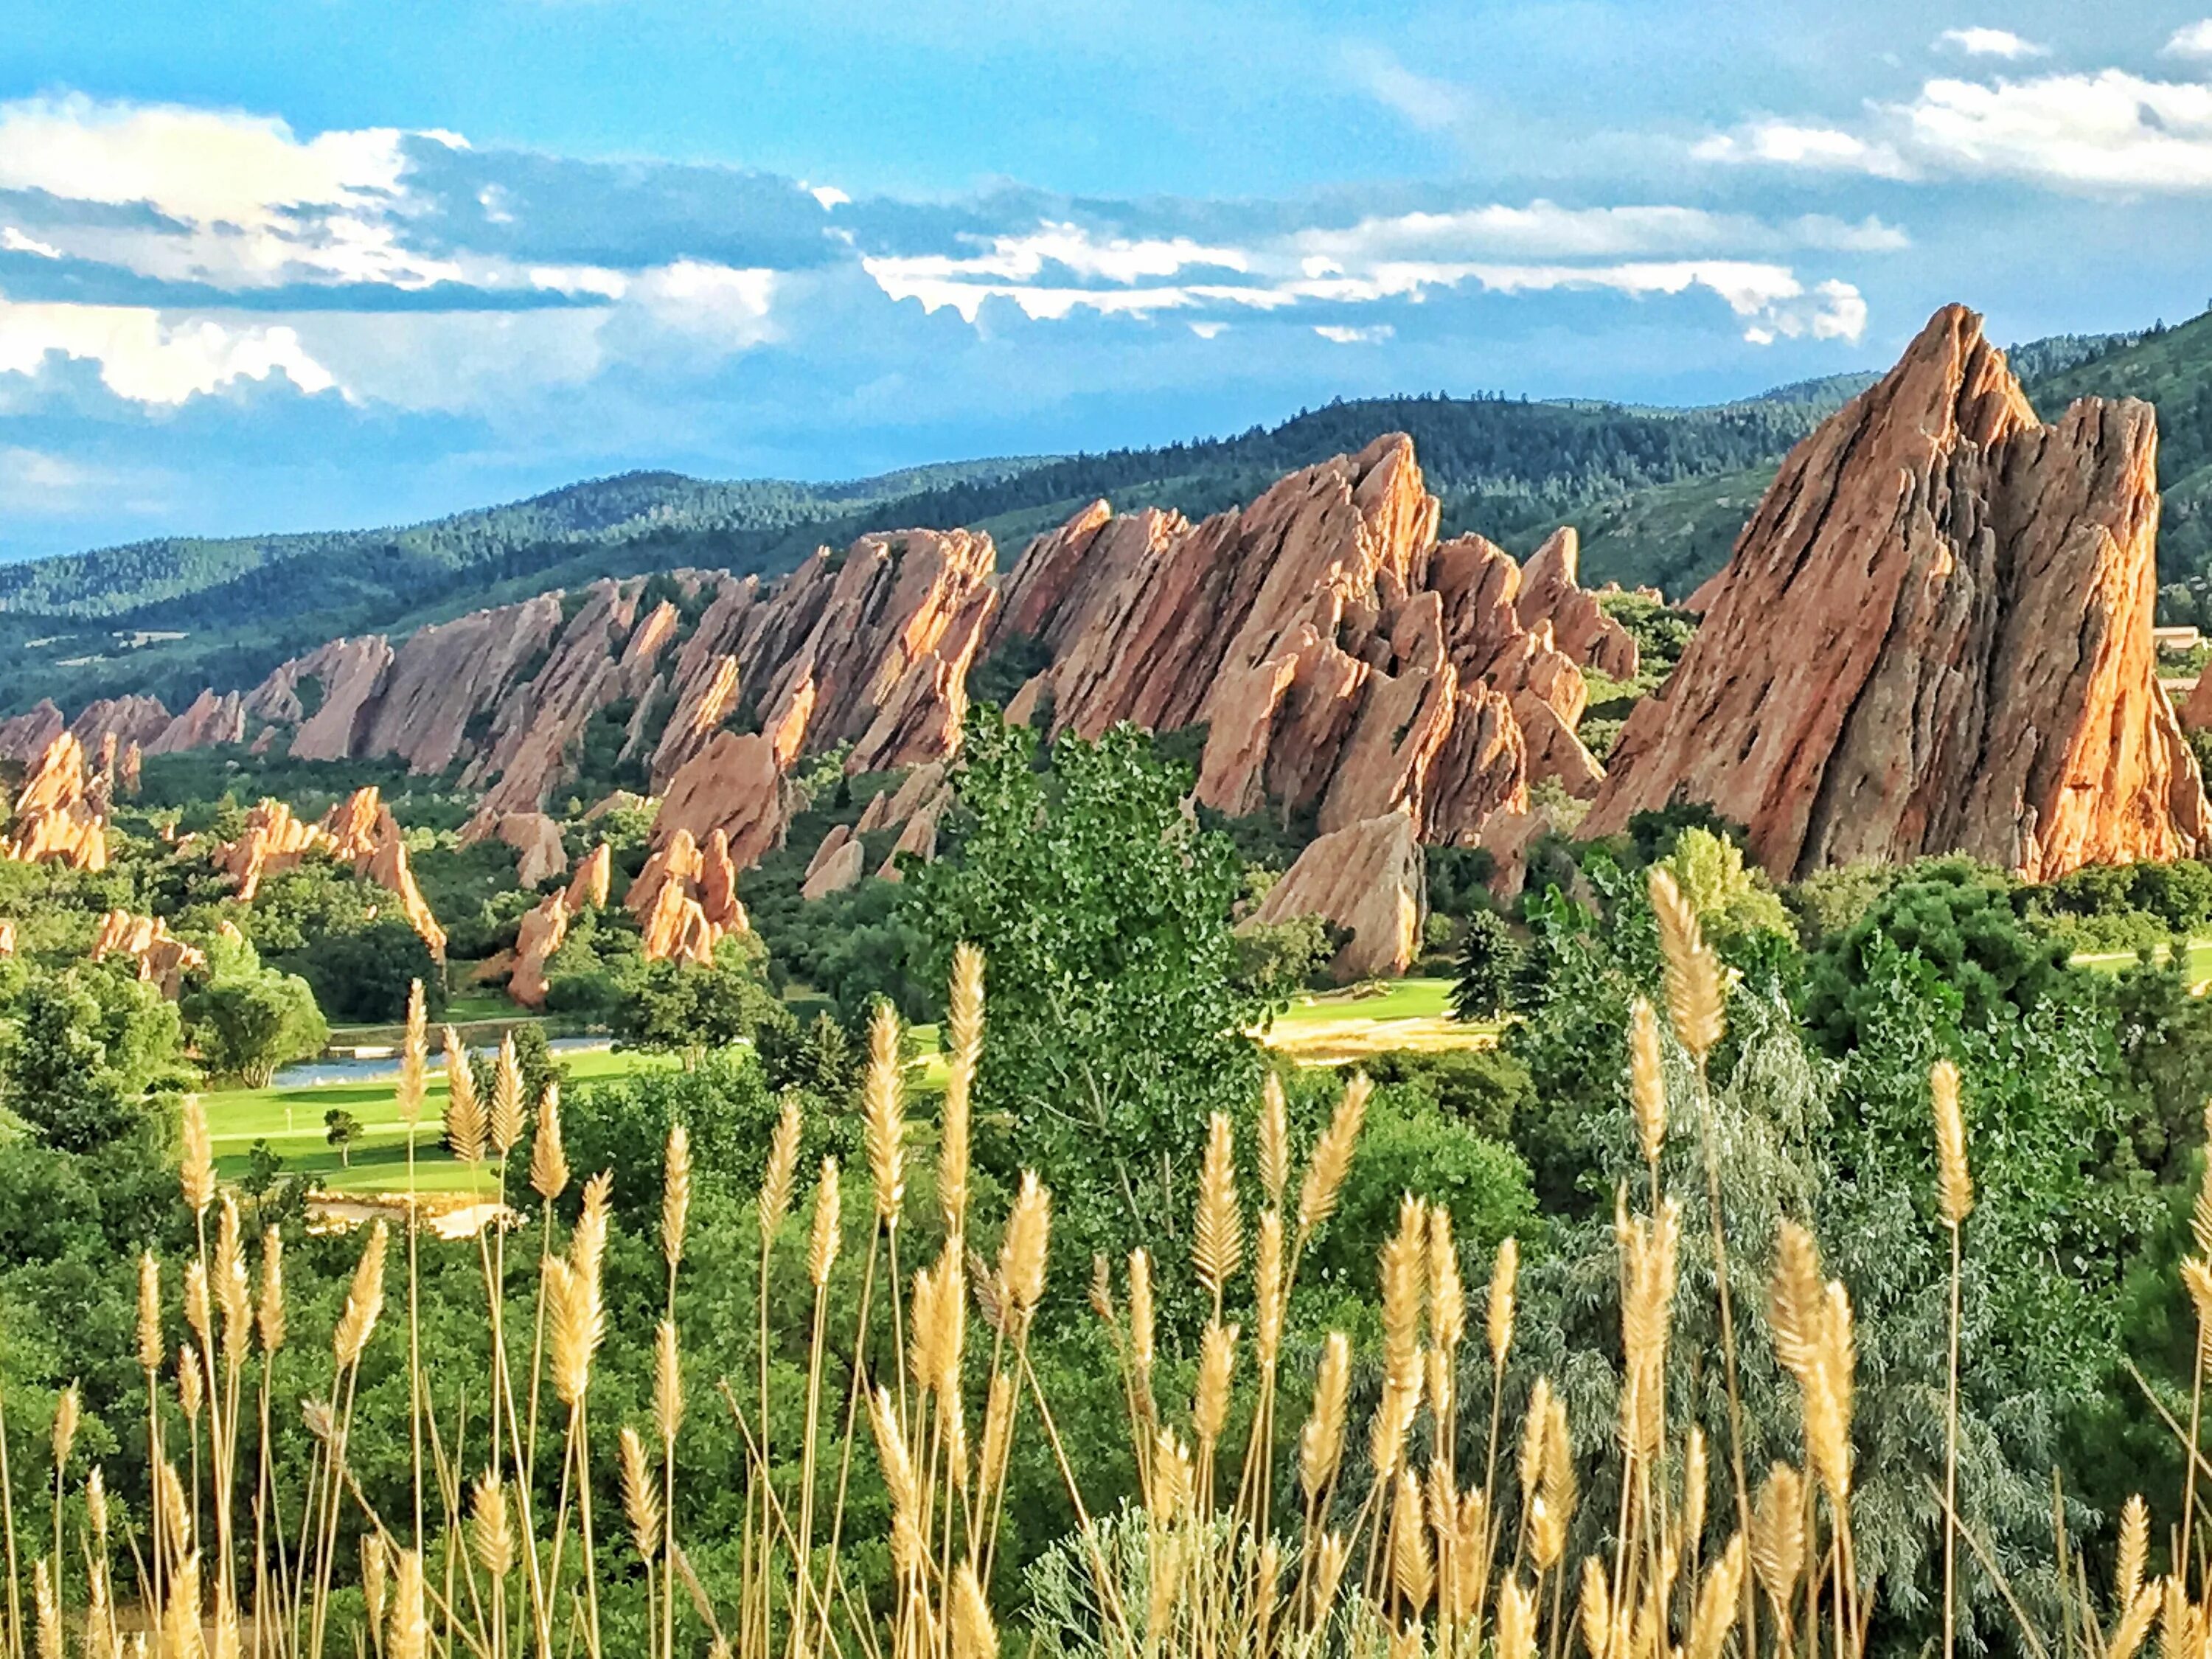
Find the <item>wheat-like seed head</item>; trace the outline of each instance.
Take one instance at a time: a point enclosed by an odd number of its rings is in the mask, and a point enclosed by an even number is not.
[[[1947,1058],[1936,1061],[1930,1071],[1930,1091],[1934,1111],[1941,1200],[1947,1221],[1954,1228],[1962,1223],[1973,1206],[1973,1189],[1966,1147],[1966,1135],[1960,1103],[1959,1072],[1955,1064]]]
[[[904,1188],[904,1123],[902,1113],[902,1075],[900,1056],[901,1026],[896,1011],[888,1001],[878,1001],[870,1027],[870,1055],[864,1090],[865,1138],[877,1214],[887,1227],[896,1228],[901,1217]]]
[[[1048,1258],[1050,1220],[1049,1196],[1033,1170],[1024,1170],[1003,1237],[1000,1261],[1000,1272],[1012,1313],[1022,1327],[1042,1297]]]
[[[1790,1607],[1805,1561],[1805,1495],[1802,1479],[1792,1465],[1777,1462],[1759,1489],[1751,1517],[1750,1550],[1752,1564],[1759,1584],[1779,1614]]]
[[[272,1355],[284,1345],[286,1328],[282,1233],[277,1227],[271,1226],[264,1231],[262,1262],[262,1274],[257,1321],[261,1344],[264,1355]]]
[[[1147,1508],[1155,1522],[1164,1526],[1171,1525],[1188,1513],[1194,1502],[1195,1482],[1193,1458],[1188,1446],[1164,1427],[1156,1431],[1146,1499]]]
[[[90,1659],[120,1659],[121,1644],[114,1622],[109,1574],[105,1560],[95,1558],[88,1563],[87,1604],[82,1642]]]
[[[1476,1487],[1460,1496],[1452,1522],[1452,1535],[1447,1583],[1453,1620],[1462,1622],[1474,1618],[1486,1589],[1491,1562],[1486,1546],[1490,1534],[1490,1513],[1486,1493]]]
[[[196,1216],[203,1216],[215,1198],[216,1188],[211,1137],[203,1102],[196,1093],[185,1096],[181,1110],[180,1182],[185,1202]]]
[[[1553,1390],[1547,1376],[1540,1375],[1532,1389],[1525,1411],[1517,1463],[1518,1478],[1524,1505],[1533,1501],[1544,1474],[1550,1430],[1549,1418]]]
[[[1540,1575],[1549,1572],[1562,1557],[1565,1540],[1565,1522],[1540,1492],[1528,1506],[1527,1537],[1529,1558]]]
[[[364,1532],[360,1540],[365,1607],[372,1626],[381,1626],[387,1604],[389,1561],[385,1538],[380,1531]]]
[[[1852,1462],[1850,1444],[1855,1384],[1856,1351],[1852,1315],[1846,1291],[1839,1282],[1830,1280],[1826,1290],[1817,1370],[1820,1385],[1818,1407],[1807,1412],[1808,1437],[1815,1466],[1832,1501],[1840,1508],[1850,1491]]]
[[[1426,1214],[1424,1204],[1409,1193],[1402,1194],[1397,1229],[1382,1248],[1380,1269],[1384,1363],[1387,1378],[1398,1386],[1419,1388],[1420,1322],[1426,1262]]]
[[[1297,1218],[1297,1235],[1301,1243],[1333,1215],[1351,1164],[1372,1086],[1364,1073],[1356,1073],[1347,1084],[1328,1127],[1316,1145],[1301,1190]]]
[[[410,981],[399,1078],[395,1089],[395,1107],[404,1125],[411,1132],[419,1121],[427,1097],[427,1066],[428,1061],[427,1014],[422,985],[419,979]]]
[[[422,1558],[418,1550],[398,1549],[397,1554],[390,1626],[385,1650],[385,1659],[426,1659],[429,1644]]]
[[[982,1437],[979,1452],[979,1489],[988,1489],[995,1485],[1004,1469],[1010,1444],[1015,1397],[1011,1377],[1005,1371],[994,1372],[988,1391]]]
[[[200,1562],[198,1552],[191,1552],[173,1564],[168,1601],[163,1611],[160,1651],[165,1659],[193,1659],[204,1653]]]
[[[892,1510],[891,1549],[895,1565],[902,1575],[920,1574],[927,1565],[921,1523],[919,1490],[896,1403],[888,1389],[880,1386],[870,1398],[871,1423],[887,1492]]]
[[[1279,1209],[1285,1200],[1291,1166],[1291,1152],[1285,1099],[1280,1077],[1271,1070],[1263,1079],[1261,1109],[1257,1131],[1259,1165],[1261,1185],[1269,1205]]]
[[[2124,1617],[2135,1603],[2143,1584],[2148,1559],[2148,1511],[2140,1494],[2133,1494],[2128,1498],[2122,1510],[2116,1559],[2114,1603],[2116,1614]]]
[[[1091,1279],[1087,1294],[1088,1302],[1093,1311],[1111,1333],[1117,1334],[1117,1316],[1112,1286],[1110,1263],[1103,1251],[1093,1255]]]
[[[150,1250],[143,1252],[138,1265],[138,1293],[137,1336],[138,1362],[142,1369],[150,1373],[160,1370],[166,1353],[166,1341],[161,1327],[159,1263]]]
[[[211,1345],[211,1310],[208,1273],[203,1262],[196,1259],[187,1263],[185,1286],[185,1310],[188,1326],[204,1346]]]
[[[1340,1531],[1324,1532],[1315,1549],[1312,1595],[1312,1626],[1317,1629],[1325,1626],[1340,1583],[1348,1556],[1349,1542]]]
[[[1708,1574],[1698,1592],[1684,1651],[1685,1659],[1717,1659],[1736,1620],[1745,1564],[1746,1546],[1741,1533],[1735,1534]]]
[[[1487,1297],[1486,1336],[1494,1366],[1502,1366],[1510,1346],[1514,1326],[1518,1255],[1517,1238],[1509,1235],[1499,1244],[1493,1262]]]
[[[518,1062],[501,1068],[495,1060],[491,1097],[487,1109],[480,1096],[476,1096],[483,1120],[489,1149],[503,1163],[522,1138],[526,1125],[522,1080]],[[471,1092],[475,1096],[474,1074],[464,1058],[462,1070],[469,1076]]]
[[[633,1542],[641,1561],[650,1562],[659,1552],[661,1517],[658,1490],[647,1465],[642,1441],[634,1427],[625,1425],[620,1431],[618,1460],[621,1492],[626,1517],[630,1526]]]
[[[1425,1523],[1419,1485],[1410,1469],[1400,1472],[1394,1495],[1389,1523],[1390,1552],[1389,1561],[1393,1587],[1411,1617],[1418,1618],[1425,1608],[1434,1589],[1434,1562]]]
[[[907,1358],[916,1387],[926,1389],[938,1387],[948,1375],[957,1380],[957,1345],[964,1322],[965,1284],[950,1240],[937,1266],[919,1270],[914,1275],[908,1305],[909,1319]]]
[[[1343,1332],[1330,1332],[1326,1340],[1317,1373],[1311,1411],[1299,1437],[1300,1480],[1308,1504],[1314,1503],[1337,1473],[1341,1455],[1346,1424],[1349,1377],[1349,1345]]]
[[[1703,1537],[1708,1496],[1709,1455],[1707,1441],[1702,1427],[1692,1423],[1686,1437],[1682,1477],[1682,1534],[1688,1540]]]
[[[1494,1659],[1532,1659],[1534,1653],[1534,1606],[1532,1595],[1516,1575],[1509,1577],[1500,1589],[1496,1619]]]
[[[87,1515],[95,1540],[105,1544],[109,1530],[109,1510],[103,1468],[95,1463],[88,1473],[85,1491]]]
[[[1562,1531],[1571,1522],[1578,1498],[1576,1470],[1565,1399],[1554,1390],[1548,1401],[1545,1420],[1546,1437],[1540,1487],[1541,1498]]]
[[[1279,1210],[1271,1207],[1261,1215],[1255,1255],[1255,1349],[1261,1367],[1272,1371],[1279,1355],[1286,1300],[1284,1276],[1284,1240],[1282,1218]]]
[[[548,1082],[539,1105],[529,1169],[531,1187],[548,1203],[559,1196],[568,1185],[570,1171],[564,1148],[561,1121],[558,1082]]]
[[[1193,1408],[1193,1430],[1202,1449],[1209,1449],[1218,1443],[1225,1426],[1232,1380],[1237,1328],[1209,1322],[1201,1339],[1200,1358]]]
[[[163,1541],[170,1552],[172,1563],[181,1559],[191,1548],[192,1532],[191,1511],[186,1501],[183,1483],[173,1463],[165,1458],[160,1465],[156,1480],[155,1502],[161,1520]]]
[[[688,1128],[680,1122],[670,1128],[665,1157],[661,1227],[663,1256],[672,1271],[681,1261],[684,1253],[692,1182],[692,1159]]]
[[[189,1345],[181,1345],[178,1352],[178,1374],[177,1383],[180,1406],[188,1421],[195,1424],[204,1396],[204,1378],[198,1352]]]
[[[1210,1119],[1207,1143],[1200,1176],[1193,1236],[1194,1266],[1202,1285],[1218,1300],[1227,1282],[1235,1276],[1241,1264],[1243,1246],[1242,1220],[1235,1183],[1232,1131],[1226,1115],[1217,1112]]]
[[[2162,1582],[2161,1653],[2168,1659],[2192,1659],[2201,1652],[2205,1632],[2203,1611],[2191,1601],[2180,1576],[2170,1572]]]
[[[601,1302],[605,1257],[611,1222],[611,1172],[604,1170],[585,1182],[578,1220],[570,1239],[570,1262],[584,1291],[595,1305]]]
[[[1433,1341],[1449,1355],[1455,1351],[1464,1338],[1466,1323],[1466,1295],[1449,1211],[1439,1204],[1431,1208],[1428,1219],[1428,1263],[1429,1322]]]
[[[449,1090],[443,1119],[445,1141],[458,1160],[471,1164],[481,1161],[485,1155],[489,1127],[486,1108],[477,1092],[466,1052],[455,1029],[448,1024],[443,1030],[444,1070]],[[511,1039],[503,1042],[503,1048],[511,1045]]]
[[[1402,1385],[1386,1376],[1380,1400],[1370,1423],[1368,1453],[1375,1478],[1381,1482],[1395,1474],[1403,1454],[1405,1439],[1419,1407],[1421,1369],[1417,1364],[1413,1369],[1414,1381],[1411,1385]]]
[[[1151,1260],[1148,1253],[1140,1248],[1132,1251],[1129,1259],[1129,1306],[1133,1367],[1144,1384],[1144,1392],[1149,1395],[1149,1378],[1154,1363],[1156,1334]]]
[[[227,1193],[222,1198],[218,1242],[213,1269],[213,1287],[222,1317],[222,1351],[228,1362],[234,1364],[242,1363],[252,1337],[252,1295],[245,1261],[240,1223],[235,1197]]]
[[[73,1382],[58,1395],[52,1428],[52,1447],[54,1468],[58,1474],[66,1468],[81,1421],[81,1407],[78,1386]]]
[[[33,1596],[35,1611],[37,1659],[64,1659],[64,1640],[61,1616],[46,1559],[43,1555],[33,1563]]]
[[[514,1567],[516,1546],[504,1486],[496,1474],[488,1471],[474,1482],[469,1542],[478,1566],[494,1579],[504,1579]]]
[[[758,1206],[758,1220],[763,1244],[771,1240],[790,1209],[802,1128],[800,1109],[794,1097],[786,1096],[771,1140]]]
[[[1650,1001],[1638,997],[1631,1007],[1630,1042],[1632,1096],[1641,1150],[1647,1161],[1656,1161],[1663,1145],[1667,1125],[1667,1105],[1657,1022]]]
[[[340,1370],[357,1363],[374,1330],[383,1304],[385,1269],[388,1237],[386,1224],[380,1219],[373,1224],[332,1339],[335,1362]]]
[[[2183,1260],[2179,1272],[2185,1286],[2191,1297],[2198,1323],[2200,1346],[2212,1350],[2212,1267],[2203,1259],[2192,1257]]]
[[[656,1327],[654,1406],[655,1429],[665,1448],[672,1447],[683,1419],[684,1405],[677,1327],[672,1320],[662,1319]]]
[[[1283,1571],[1281,1547],[1272,1536],[1262,1543],[1254,1572],[1251,1617],[1255,1634],[1255,1651],[1261,1653],[1273,1651],[1268,1638],[1279,1597]]]
[[[1784,1220],[1778,1231],[1776,1263],[1770,1295],[1771,1319],[1778,1360],[1802,1382],[1815,1365],[1820,1331],[1822,1291],[1817,1248],[1809,1232],[1798,1224]]]
[[[963,942],[954,951],[946,1028],[949,1046],[945,1091],[939,1116],[938,1199],[947,1231],[957,1237],[963,1233],[969,1192],[972,1091],[980,1060],[983,1012],[983,957],[979,948]]]
[[[588,1394],[592,1359],[604,1334],[603,1313],[571,1261],[557,1256],[546,1258],[543,1267],[550,1328],[550,1370],[560,1400],[573,1408],[580,1407]]]
[[[2161,1598],[2158,1586],[2145,1586],[2122,1614],[2106,1642],[2105,1659],[2131,1659],[2140,1648],[2160,1608]]]
[[[842,1210],[839,1164],[835,1158],[824,1157],[815,1191],[809,1239],[807,1268],[810,1279],[818,1292],[827,1283],[839,1249]]]
[[[1658,926],[1670,1018],[1678,1041],[1701,1063],[1718,1042],[1724,1029],[1724,1001],[1718,960],[1704,940],[1699,919],[1664,866],[1654,866],[1649,875],[1649,890]]]
[[[1000,1659],[999,1639],[972,1556],[962,1562],[956,1574],[951,1596],[951,1659]]]

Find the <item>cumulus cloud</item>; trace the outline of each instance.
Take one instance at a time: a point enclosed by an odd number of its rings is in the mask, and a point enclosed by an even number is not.
[[[1936,44],[1975,57],[1992,57],[2009,60],[2049,56],[2049,47],[2027,40],[2012,31],[1984,26],[1947,28],[1937,36]]]
[[[2212,18],[2207,18],[2184,26],[2175,30],[2161,50],[2165,55],[2186,58],[2212,58]]]
[[[1761,163],[1810,169],[1869,173],[1888,178],[1909,178],[1912,172],[1893,144],[1868,139],[1839,128],[1778,119],[1759,119],[1704,138],[1693,144],[1692,153],[1696,159],[1724,163]]]
[[[51,354],[97,362],[102,382],[118,397],[142,404],[174,405],[197,394],[212,393],[240,379],[264,380],[279,374],[309,394],[331,390],[336,383],[330,371],[307,351],[292,326],[234,326],[207,318],[172,319],[149,307],[12,302],[0,297],[0,374],[33,374]]]

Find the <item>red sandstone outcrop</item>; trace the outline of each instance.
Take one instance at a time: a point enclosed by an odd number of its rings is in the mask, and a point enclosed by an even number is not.
[[[52,742],[67,728],[67,722],[60,708],[50,700],[43,699],[27,712],[0,721],[0,757],[28,765],[44,753]]]
[[[1521,568],[1521,589],[1516,606],[1520,619],[1529,629],[1548,622],[1555,646],[1575,662],[1618,681],[1632,681],[1638,669],[1638,650],[1635,639],[1622,624],[1604,612],[1597,594],[1578,587],[1579,534],[1572,526],[1563,526],[1553,533]]]
[[[1340,982],[1406,972],[1419,954],[1425,909],[1425,862],[1409,808],[1324,834],[1308,845],[1241,927],[1248,928],[1316,915],[1352,934],[1331,963],[1330,974]]]
[[[172,719],[158,735],[144,744],[145,754],[165,755],[199,748],[244,742],[245,716],[242,698],[235,692],[220,696],[211,690],[203,691],[186,709]]]
[[[2045,881],[2085,864],[2183,857],[2212,845],[2212,821],[2196,763],[2156,677],[2152,632],[2158,508],[2154,411],[2136,400],[2080,399],[2055,425],[2042,425],[1973,313],[1953,306],[1938,312],[1891,372],[1794,449],[1713,584],[1705,622],[1663,692],[1638,706],[1625,726],[1584,832],[1619,830],[1635,811],[1683,798],[1705,801],[1749,827],[1751,849],[1778,877],[1799,877],[1828,865],[1960,850]]]
[[[135,797],[139,793],[143,779],[143,747],[135,738],[125,746],[117,769],[117,787],[125,797]]]
[[[122,697],[97,699],[85,707],[68,727],[88,751],[97,751],[106,739],[113,738],[118,747],[126,743],[145,743],[159,736],[170,725],[171,714],[157,697],[129,694]]]
[[[611,869],[611,848],[603,842],[579,863],[565,893],[567,905],[571,915],[586,908],[602,908],[608,902]]]
[[[856,884],[865,871],[866,848],[849,825],[837,824],[827,833],[809,863],[802,885],[802,898],[812,901]]]
[[[1425,491],[1410,440],[1393,434],[1361,451],[1288,476],[1248,507],[1192,524],[1152,508],[1117,519],[1097,502],[1031,544],[1007,582],[996,638],[1035,637],[1048,647],[1053,665],[1016,701],[1028,714],[1050,696],[1054,727],[1091,736],[1121,719],[1158,730],[1207,724],[1197,798],[1224,812],[1313,807],[1325,832],[1407,808],[1423,840],[1470,840],[1492,811],[1524,809],[1530,779],[1553,775],[1580,793],[1593,793],[1600,772],[1571,729],[1584,697],[1577,664],[1553,643],[1553,615],[1573,618],[1596,650],[1607,636],[1580,615],[1562,584],[1572,559],[1557,538],[1544,568],[1547,586],[1533,628],[1518,613],[1523,574],[1509,555],[1476,536],[1437,544],[1437,501]]]
[[[514,1000],[527,1007],[543,1007],[548,991],[544,968],[564,941],[571,914],[566,893],[556,890],[522,917],[507,990]]]
[[[336,844],[328,829],[295,818],[287,803],[266,798],[247,811],[245,828],[238,840],[218,848],[212,858],[217,869],[234,877],[237,882],[236,898],[242,903],[252,903],[264,875],[295,866],[308,850],[319,848],[330,851]]]
[[[206,965],[205,953],[170,933],[166,921],[117,909],[106,914],[88,955],[94,962],[115,952],[130,955],[137,961],[138,980],[155,985],[164,997],[173,1002],[179,994],[184,973]]]
[[[568,862],[560,823],[542,811],[510,812],[487,822],[480,814],[462,833],[462,845],[497,838],[517,853],[517,880],[523,888],[532,888],[568,871]]]
[[[735,891],[735,868],[726,838],[714,830],[703,848],[686,830],[679,829],[648,857],[624,897],[624,906],[638,921],[642,937],[642,954],[649,960],[672,959],[702,963],[712,961],[714,947],[726,934],[747,931],[748,920]]]
[[[91,872],[105,869],[107,860],[104,801],[96,777],[88,774],[83,747],[75,735],[64,732],[55,734],[33,765],[16,799],[9,836],[0,842],[0,857],[20,861],[51,861]]]
[[[447,938],[414,878],[403,831],[376,787],[368,786],[333,805],[319,823],[309,823],[297,818],[284,802],[265,799],[249,811],[245,830],[238,840],[216,849],[213,862],[239,882],[236,897],[251,903],[264,875],[297,866],[310,852],[323,852],[386,890],[398,900],[403,915],[439,961],[443,959]]]

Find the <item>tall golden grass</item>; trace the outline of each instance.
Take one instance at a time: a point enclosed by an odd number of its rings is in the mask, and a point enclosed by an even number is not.
[[[667,1279],[647,1419],[611,1425],[593,1414],[593,1367],[605,1337],[610,1176],[590,1176],[564,1240],[555,1206],[574,1183],[553,1090],[528,1111],[511,1043],[483,1099],[450,1031],[444,1138],[456,1156],[502,1170],[526,1133],[538,1224],[532,1328],[507,1329],[507,1232],[476,1240],[486,1313],[483,1371],[465,1380],[426,1375],[419,1343],[418,1236],[406,1225],[404,1309],[387,1310],[388,1227],[371,1225],[334,1328],[305,1343],[287,1318],[282,1238],[271,1229],[253,1267],[235,1199],[218,1188],[204,1117],[187,1107],[179,1178],[198,1245],[185,1261],[138,1263],[138,1345],[154,1476],[143,1529],[113,1522],[101,1468],[73,1461],[79,1402],[60,1396],[51,1441],[52,1533],[20,1534],[0,1406],[0,1511],[8,1655],[303,1659],[339,1650],[394,1659],[707,1652],[757,1659],[989,1659],[1024,1647],[1018,1592],[999,1559],[1012,1448],[1033,1437],[1060,1473],[1074,1527],[1056,1553],[1088,1613],[1084,1641],[1109,1659],[1293,1659],[1333,1652],[1597,1659],[1859,1659],[1881,1590],[1857,1567],[1853,1542],[1854,1312],[1805,1229],[1784,1219],[1765,1288],[1776,1359],[1798,1390],[1803,1434],[1796,1461],[1746,1468],[1733,1299],[1752,1283],[1716,1226],[1717,1291],[1729,1407],[1717,1447],[1667,1395],[1683,1207],[1662,1181],[1660,1149],[1673,1132],[1701,1134],[1708,1187],[1719,1185],[1704,1066],[1724,1033],[1724,981],[1692,913],[1662,872],[1652,882],[1666,963],[1664,1022],[1691,1061],[1688,1097],[1668,1097],[1660,1015],[1638,1005],[1626,1060],[1648,1189],[1618,1194],[1619,1420],[1579,1426],[1617,1478],[1595,1483],[1559,1392],[1536,1377],[1516,1425],[1505,1419],[1519,1307],[1515,1240],[1469,1285],[1449,1212],[1407,1195],[1378,1261],[1380,1378],[1373,1408],[1354,1420],[1352,1343],[1341,1331],[1323,1337],[1303,1422],[1278,1421],[1285,1317],[1310,1245],[1329,1223],[1355,1159],[1370,1089],[1356,1076],[1303,1154],[1272,1080],[1255,1115],[1256,1193],[1241,1190],[1233,1126],[1216,1115],[1201,1153],[1188,1266],[1206,1308],[1190,1398],[1163,1396],[1158,1261],[1095,1261],[1087,1298],[1115,1355],[1138,1503],[1098,1514],[1031,1358],[1030,1340],[1048,1288],[1052,1197],[1036,1173],[1022,1177],[988,1255],[970,1240],[969,1106],[983,1040],[983,962],[971,948],[955,957],[934,1186],[944,1243],[923,1265],[902,1262],[909,1152],[896,1018],[875,1022],[861,1108],[871,1215],[864,1250],[848,1249],[841,1170],[825,1160],[800,1205],[800,1113],[785,1106],[758,1196],[757,1369],[715,1380],[712,1413],[687,1400],[681,1320],[693,1169],[684,1129],[668,1137],[659,1228]],[[2112,1581],[2101,1596],[2060,1536],[2072,1590],[2064,1647],[2089,1659],[2130,1659],[2157,1623],[2166,1654],[2203,1659],[2209,1623],[2189,1571],[2149,1578],[2149,1515],[2137,1498],[2122,1516]],[[1957,1072],[1939,1064],[1930,1079],[1942,1218],[1952,1248],[1948,1455],[1942,1474],[1943,1646],[1956,1641],[1956,1449],[1959,1244],[1973,1200]],[[744,1452],[738,1581],[712,1598],[687,1557],[677,1470],[686,1435],[733,1434]],[[363,1355],[404,1340],[410,1372],[409,1504],[380,1514],[359,1480],[350,1445]],[[770,1287],[785,1228],[803,1226],[809,1323],[798,1456],[771,1443]],[[860,1461],[872,1461],[888,1498],[889,1593],[858,1583],[850,1498]],[[302,1484],[281,1479],[272,1425],[302,1389],[313,1453]],[[400,1097],[412,1146],[430,1050],[418,998],[410,1015]],[[2211,1188],[2185,1277],[2212,1342]],[[484,1403],[477,1422],[439,1413],[462,1387]],[[1618,1494],[1607,1516],[1578,1516],[1584,1485]],[[2194,1540],[2194,1470],[2177,1540]],[[168,1351],[173,1296],[189,1340]]]

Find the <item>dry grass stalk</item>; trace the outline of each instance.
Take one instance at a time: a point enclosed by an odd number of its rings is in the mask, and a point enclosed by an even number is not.
[[[870,1027],[870,1055],[863,1091],[866,1142],[877,1214],[886,1227],[896,1228],[901,1217],[904,1189],[904,1126],[902,1110],[902,1079],[900,1058],[901,1026],[895,1009],[886,1001],[878,1003]]]
[[[539,1104],[529,1168],[529,1178],[532,1188],[549,1206],[567,1188],[571,1175],[565,1152],[561,1122],[558,1083],[549,1083]]]
[[[1235,1276],[1242,1262],[1243,1226],[1235,1182],[1232,1130],[1226,1115],[1217,1112],[1210,1119],[1207,1143],[1200,1176],[1193,1233],[1193,1262],[1200,1281],[1213,1297],[1218,1315],[1227,1282]]]

